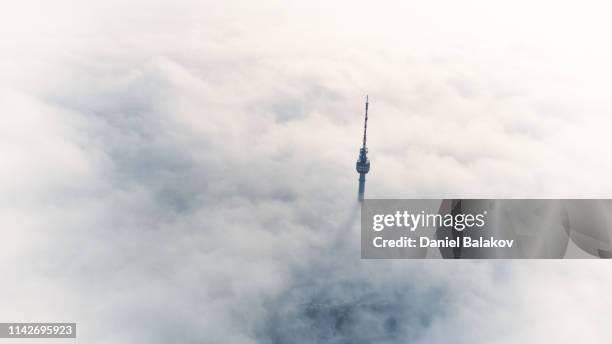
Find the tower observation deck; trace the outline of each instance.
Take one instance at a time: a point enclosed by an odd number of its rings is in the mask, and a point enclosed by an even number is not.
[[[365,116],[363,136],[363,141],[361,149],[360,149],[358,161],[356,163],[356,169],[359,174],[359,181],[358,198],[359,202],[363,201],[365,189],[365,175],[369,172],[370,166],[370,162],[367,156],[368,149],[366,145],[367,137],[368,106],[369,104],[368,100],[368,96],[366,96],[365,111]]]

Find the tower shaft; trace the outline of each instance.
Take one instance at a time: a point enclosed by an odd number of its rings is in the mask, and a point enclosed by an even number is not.
[[[358,201],[361,202],[362,202],[364,198],[365,188],[365,173],[360,173],[359,176],[359,180],[358,197]]]

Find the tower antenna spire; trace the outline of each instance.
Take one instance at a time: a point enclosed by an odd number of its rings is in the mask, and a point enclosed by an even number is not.
[[[366,145],[367,139],[367,127],[368,115],[369,99],[366,95],[365,112],[365,116],[363,136],[363,143],[359,153],[359,157],[356,163],[356,169],[359,174],[359,181],[358,198],[359,202],[362,202],[364,198],[365,186],[365,175],[369,172],[370,166],[370,162],[367,156],[368,149]]]
[[[363,144],[362,148],[366,148],[367,134],[367,130],[368,112],[368,105],[369,107],[368,95],[366,95],[365,112],[364,130],[363,135]]]

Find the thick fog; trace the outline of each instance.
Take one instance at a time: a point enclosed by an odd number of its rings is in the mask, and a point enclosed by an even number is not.
[[[366,198],[556,197],[607,198],[612,192],[612,162],[607,157],[611,146],[612,106],[608,83],[612,76],[609,5],[602,2],[382,1],[231,1],[25,1],[4,4],[0,16],[0,224],[2,236],[0,243],[0,322],[77,322],[80,343],[542,343],[610,343],[612,269],[606,261],[458,261],[360,260],[355,162],[360,147],[364,95],[370,94],[369,144],[371,168],[366,185]]]

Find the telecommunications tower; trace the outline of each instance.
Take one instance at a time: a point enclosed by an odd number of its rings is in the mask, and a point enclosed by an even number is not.
[[[359,154],[359,158],[356,164],[356,169],[359,174],[359,181],[358,198],[359,202],[363,202],[365,187],[365,175],[369,172],[370,166],[370,162],[367,156],[366,136],[367,132],[368,110],[368,96],[366,96],[365,111],[365,116],[363,136],[363,144],[360,150]]]

